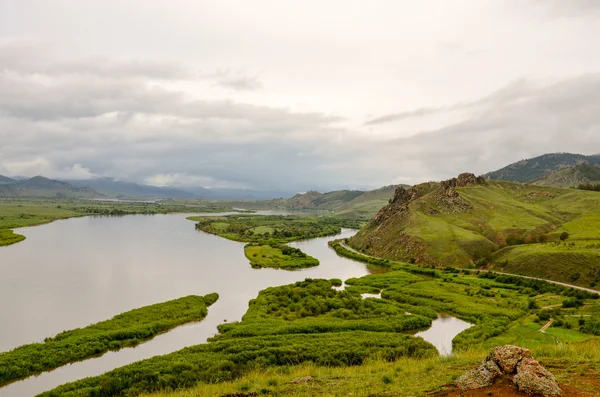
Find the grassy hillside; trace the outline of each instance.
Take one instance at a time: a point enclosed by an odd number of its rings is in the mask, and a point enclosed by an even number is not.
[[[567,187],[577,187],[583,184],[600,184],[600,166],[585,163],[576,166],[570,167],[553,172],[533,182],[535,184],[544,186]]]
[[[355,219],[369,220],[376,214],[379,209],[388,204],[389,200],[393,197],[395,189],[401,185],[389,185],[375,190],[367,191],[342,190],[323,193],[325,194],[314,191],[298,194],[288,199],[280,199],[271,201],[272,205],[281,208],[300,210],[320,210],[333,212],[338,216]],[[408,187],[406,184],[401,186]]]
[[[439,265],[494,268],[504,271],[590,286],[600,282],[600,193],[496,181],[475,180],[474,176],[461,175],[458,180],[418,185],[408,190],[398,189],[392,203],[382,209],[374,219],[349,242],[352,246],[370,255],[389,259]],[[568,238],[563,242],[560,237],[566,231]]]
[[[587,156],[579,154],[563,153],[554,153],[552,154],[547,154],[530,159],[523,160],[509,165],[499,170],[484,175],[486,179],[511,181],[516,182],[532,182],[553,172],[585,163],[593,165],[600,165],[600,155]]]

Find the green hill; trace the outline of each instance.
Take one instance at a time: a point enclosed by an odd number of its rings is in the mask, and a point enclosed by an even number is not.
[[[314,191],[298,194],[288,199],[278,199],[271,202],[274,206],[297,210],[321,210],[334,212],[340,216],[357,219],[371,219],[382,207],[386,205],[393,196],[397,187],[402,186],[409,187],[406,185],[389,185],[381,188],[369,191],[345,190],[341,190],[325,193],[321,193]]]
[[[544,186],[567,187],[576,187],[583,184],[600,184],[600,166],[585,163],[555,171],[533,182],[535,184]]]
[[[563,153],[555,153],[551,154],[547,154],[530,159],[523,160],[509,165],[499,170],[484,175],[486,179],[511,181],[514,182],[532,182],[556,171],[586,163],[593,165],[600,165],[600,155],[596,155],[588,156],[579,154]]]
[[[410,189],[398,188],[391,203],[380,210],[376,217],[349,242],[352,246],[370,255],[390,259],[437,265],[492,268],[502,271],[575,283],[587,286],[600,282],[600,194],[595,192],[530,185],[500,181],[489,181],[471,174],[464,174],[447,181],[420,184]],[[565,241],[561,241],[561,235],[566,232],[569,236]]]
[[[54,180],[40,176],[37,176],[32,178],[23,180],[14,180],[4,177],[0,180],[0,197],[9,198],[87,198],[100,198],[105,196],[88,187],[77,187],[68,183]]]

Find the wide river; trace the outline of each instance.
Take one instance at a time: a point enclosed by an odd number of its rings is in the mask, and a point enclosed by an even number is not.
[[[15,230],[28,238],[23,242],[0,248],[0,315],[2,319],[0,330],[0,352],[28,343],[40,341],[61,331],[85,326],[135,308],[192,294],[202,295],[216,291],[221,297],[209,310],[208,316],[202,321],[177,328],[135,348],[129,348],[70,365],[1,387],[0,396],[31,396],[64,383],[99,374],[129,363],[204,342],[216,332],[217,325],[223,322],[240,320],[247,309],[249,300],[256,297],[259,291],[270,286],[283,285],[310,278],[346,278],[363,276],[369,273],[364,264],[337,256],[326,243],[334,237],[318,238],[293,244],[321,261],[318,267],[296,271],[251,268],[243,251],[243,243],[234,242],[195,230],[194,223],[181,214],[163,215],[137,215],[118,217],[84,217],[58,221],[45,225]],[[453,326],[435,333],[451,339],[469,324],[452,318]],[[352,236],[354,230],[345,230],[336,238]],[[433,343],[443,352],[449,348]]]

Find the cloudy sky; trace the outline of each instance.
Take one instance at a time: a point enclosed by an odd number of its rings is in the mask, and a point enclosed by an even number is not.
[[[414,183],[447,178],[464,171],[484,173],[521,159],[549,152],[565,151],[592,154],[600,152],[600,0],[369,0],[280,0],[187,0],[0,0],[0,174],[65,178],[109,177],[158,185],[246,188],[304,191],[309,189],[372,188],[393,183]]]

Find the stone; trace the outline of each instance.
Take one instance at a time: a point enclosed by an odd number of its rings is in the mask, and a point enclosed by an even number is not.
[[[507,345],[494,348],[477,368],[467,372],[456,380],[455,384],[461,391],[475,390],[493,385],[496,379],[503,377],[512,380],[513,384],[521,391],[531,395],[545,397],[560,397],[562,393],[553,375],[539,364],[532,356],[530,350],[512,345]]]
[[[302,384],[307,383],[314,380],[315,379],[311,376],[306,376],[304,377],[296,378],[288,382],[288,383],[295,384]]]
[[[487,361],[483,361],[479,367],[464,374],[455,381],[458,388],[465,391],[470,390],[474,390],[492,385],[497,377],[502,375],[501,371],[494,362]]]
[[[504,374],[508,375],[516,373],[518,363],[525,358],[533,358],[530,351],[531,350],[512,345],[507,345],[494,348],[489,354],[486,359],[488,361],[494,361]]]
[[[517,375],[513,378],[513,382],[519,390],[531,395],[547,397],[557,397],[562,395],[561,391],[556,380],[553,375],[539,364],[540,363],[532,358],[524,358],[517,366]]]

